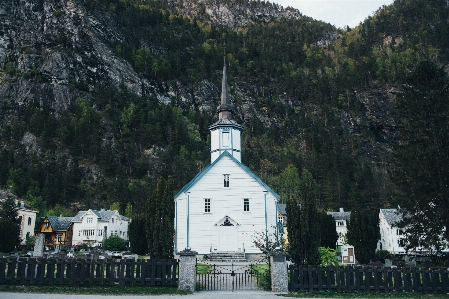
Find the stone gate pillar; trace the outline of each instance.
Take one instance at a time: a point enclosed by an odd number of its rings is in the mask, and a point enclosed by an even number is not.
[[[33,257],[43,257],[44,247],[44,234],[40,233],[36,235],[34,248]]]
[[[287,266],[286,257],[287,253],[283,251],[278,251],[276,250],[271,253],[270,257],[271,275],[271,288],[273,292],[280,293],[288,293],[288,270]]]
[[[180,257],[179,264],[179,276],[178,290],[190,290],[191,292],[195,292],[196,284],[196,256],[198,253],[189,249],[186,249],[178,253]]]

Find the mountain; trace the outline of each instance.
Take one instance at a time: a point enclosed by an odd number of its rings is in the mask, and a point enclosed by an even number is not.
[[[383,7],[357,27],[343,31],[303,15],[299,11],[262,1],[92,0],[26,0],[20,1],[6,0],[0,3],[0,186],[13,186],[15,193],[31,202],[43,201],[47,209],[59,204],[78,208],[101,208],[118,201],[123,209],[129,204],[138,209],[142,208],[158,177],[172,175],[178,189],[209,163],[209,126],[216,119],[215,110],[219,102],[221,71],[225,54],[232,101],[236,107],[236,119],[244,128],[242,161],[285,198],[295,192],[294,175],[288,170],[308,168],[318,185],[317,195],[321,209],[365,207],[378,208],[396,204],[392,199],[397,191],[390,178],[391,149],[396,141],[395,97],[401,94],[407,75],[420,60],[429,60],[448,69],[448,9],[445,1],[397,0],[392,5]]]

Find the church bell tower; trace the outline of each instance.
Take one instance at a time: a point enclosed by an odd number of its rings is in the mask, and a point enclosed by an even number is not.
[[[228,151],[234,158],[241,162],[241,134],[243,127],[238,124],[232,119],[234,108],[229,99],[229,95],[226,72],[226,63],[223,68],[222,90],[221,95],[221,102],[217,109],[219,120],[211,126],[209,128],[211,135],[211,164],[225,151]]]

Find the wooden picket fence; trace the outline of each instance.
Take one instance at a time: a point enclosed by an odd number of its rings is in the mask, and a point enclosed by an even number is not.
[[[449,283],[448,268],[431,268],[405,267],[401,268],[368,266],[349,266],[331,267],[309,266],[292,266],[289,267],[290,280],[289,285],[290,292],[305,291],[312,291],[353,292],[412,292],[444,294],[449,293]]]
[[[139,260],[129,259],[125,260],[105,259],[87,259],[21,258],[0,258],[0,284],[41,285],[60,285],[65,284],[78,286],[81,285],[121,285],[127,287],[135,285],[146,286],[177,286],[178,280],[177,274],[178,266],[177,260]]]

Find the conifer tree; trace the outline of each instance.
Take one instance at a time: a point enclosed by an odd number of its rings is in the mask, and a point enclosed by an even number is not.
[[[299,196],[298,200],[289,200],[286,207],[288,220],[287,224],[288,228],[288,235],[289,245],[288,250],[292,259],[296,263],[314,265],[319,264],[319,254],[318,250],[320,242],[319,220],[316,203],[315,191],[315,182],[312,176],[308,170],[303,170],[299,188]]]
[[[13,250],[16,245],[19,245],[20,241],[20,219],[18,219],[18,213],[16,204],[14,198],[8,193],[7,197],[1,202],[0,209],[0,233],[1,231],[0,240],[0,251],[5,252],[9,252]]]
[[[169,259],[173,257],[173,240],[174,230],[173,226],[174,212],[173,189],[173,180],[170,176],[166,181],[164,178],[160,177],[157,182],[156,187],[152,195],[147,202],[147,223],[146,230],[148,246],[148,251],[151,258],[165,259]]]
[[[328,248],[335,249],[337,240],[338,240],[338,235],[336,230],[335,221],[333,217],[325,212],[320,212],[319,214],[320,234],[320,246],[323,247]]]
[[[146,226],[147,220],[145,214],[140,214],[138,215],[134,215],[130,224],[129,225],[129,240],[132,248],[132,252],[136,253],[140,255],[144,255],[148,253],[148,244],[147,239],[142,236],[146,236]]]
[[[350,221],[348,225],[348,231],[347,235],[348,243],[354,247],[355,257],[360,263],[365,264],[370,262],[370,260],[374,258],[377,243],[380,238],[379,217],[378,212],[374,210],[355,210],[351,212]]]

